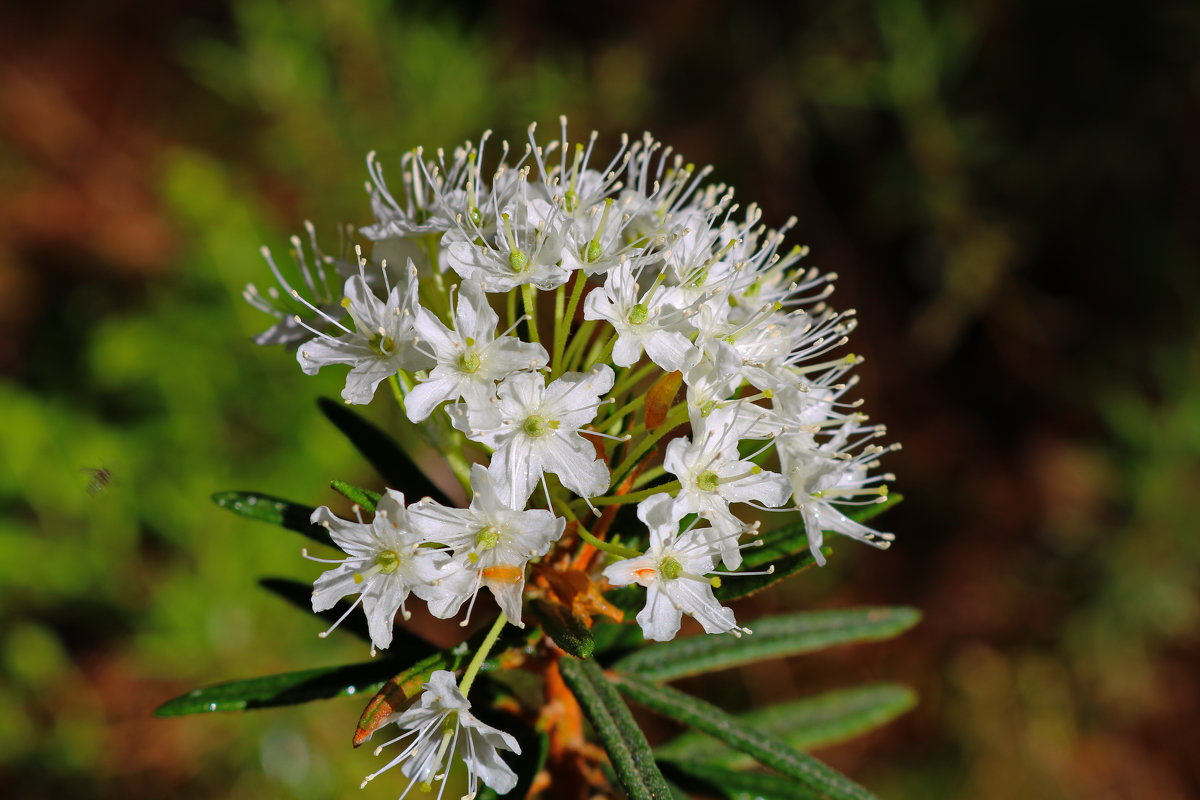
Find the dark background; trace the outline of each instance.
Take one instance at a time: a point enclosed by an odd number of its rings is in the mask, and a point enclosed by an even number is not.
[[[756,5],[715,0],[593,4],[189,0],[167,4],[114,1],[0,9],[0,780],[15,797],[323,797],[349,795],[374,762],[347,746],[359,704],[343,701],[248,716],[157,721],[147,715],[160,702],[199,683],[363,657],[357,645],[316,641],[314,627],[253,587],[264,573],[310,578],[293,542],[209,506],[213,490],[253,487],[314,503],[331,501],[329,478],[374,479],[317,414],[312,398],[337,392],[336,376],[302,377],[287,353],[254,348],[247,339],[268,323],[238,297],[245,282],[271,283],[256,247],[280,248],[307,217],[333,242],[337,224],[366,222],[364,153],[376,148],[387,165],[413,145],[449,146],[488,127],[517,142],[532,119],[553,130],[564,112],[578,135],[595,126],[605,143],[648,129],[762,206],[768,223],[799,217],[790,241],[812,246],[809,262],[840,273],[836,305],[856,308],[866,407],[905,447],[888,460],[906,500],[881,521],[899,540],[886,554],[840,542],[831,566],[744,610],[891,602],[920,606],[926,621],[904,638],[724,675],[709,691],[731,708],[861,681],[898,680],[919,689],[921,705],[885,730],[818,753],[888,798],[1185,798],[1200,795],[1200,768],[1192,752],[1200,706],[1197,653],[1200,480],[1200,351],[1196,222],[1200,185],[1200,8],[1183,0],[1151,4],[898,0]],[[397,791],[379,780],[363,797]]]

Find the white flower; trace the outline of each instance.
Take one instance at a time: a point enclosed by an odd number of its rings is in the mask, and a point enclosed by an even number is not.
[[[568,270],[580,270],[591,276],[606,273],[623,261],[629,258],[629,253],[643,249],[626,240],[625,231],[629,217],[623,216],[616,199],[609,197],[604,202],[588,208],[584,207],[583,213],[576,213],[564,230],[564,245],[561,255],[561,265]]]
[[[643,349],[653,362],[668,372],[681,370],[692,349],[692,343],[677,328],[681,316],[678,310],[664,303],[665,292],[657,279],[645,292],[641,292],[635,276],[633,262],[626,260],[609,272],[604,286],[589,293],[584,303],[584,318],[590,320],[607,320],[614,328],[618,336],[612,351],[613,364],[624,367],[631,366],[641,358]]]
[[[522,179],[519,191],[504,211],[497,211],[496,222],[498,230],[494,237],[485,237],[482,227],[465,220],[445,234],[442,243],[446,249],[446,264],[464,279],[478,282],[485,291],[495,293],[505,292],[522,285],[531,284],[540,289],[553,289],[565,283],[572,273],[560,265],[563,227],[568,223],[548,200],[528,197],[527,182]]]
[[[808,445],[806,438],[780,437],[779,448],[781,463],[794,491],[794,501],[803,518],[811,552],[818,564],[824,565],[825,559],[821,551],[824,531],[828,530],[848,536],[880,549],[887,549],[895,539],[894,534],[878,531],[850,518],[836,507],[834,503],[856,505],[884,501],[887,497],[887,487],[880,482],[895,479],[891,474],[869,477],[868,472],[885,448],[869,445],[854,457],[844,452],[847,441],[854,433],[865,433],[865,438],[872,438],[885,432],[882,428],[863,428],[853,420],[844,424],[835,436],[818,447]]]
[[[596,417],[601,397],[613,387],[614,373],[607,365],[598,365],[587,373],[567,373],[546,387],[544,376],[536,373],[518,373],[499,384],[497,400],[491,404],[467,405],[465,414],[454,413],[454,424],[472,439],[493,448],[492,469],[499,485],[515,507],[524,502],[545,472],[557,474],[562,485],[579,496],[588,498],[602,494],[607,489],[610,476],[607,464],[598,457],[595,446],[579,432]]]
[[[781,474],[765,470],[750,461],[741,459],[738,453],[738,443],[748,423],[736,402],[713,410],[707,417],[692,414],[693,436],[673,439],[667,446],[663,466],[680,480],[680,488],[674,500],[676,514],[697,513],[712,523],[713,543],[720,546],[723,564],[734,570],[741,564],[741,556],[736,541],[745,526],[729,509],[729,503],[757,501],[772,508],[785,504],[792,490],[787,481]]]
[[[669,641],[677,634],[684,613],[696,618],[707,633],[733,632],[737,635],[747,631],[737,626],[733,612],[721,606],[714,595],[712,581],[704,576],[712,572],[717,551],[709,539],[707,529],[693,529],[678,534],[680,517],[666,493],[653,495],[638,505],[637,514],[650,531],[650,544],[644,555],[620,561],[606,567],[602,574],[616,587],[636,583],[647,588],[646,604],[636,618],[647,640]]]
[[[365,404],[370,402],[379,383],[402,369],[410,370],[424,368],[430,360],[414,348],[412,337],[414,313],[417,303],[417,285],[415,269],[410,261],[408,279],[391,286],[386,303],[373,294],[363,274],[347,279],[342,305],[353,319],[355,327],[352,331],[339,325],[345,334],[337,338],[324,334],[298,349],[297,359],[306,374],[315,375],[322,367],[332,364],[348,364],[352,366],[341,396],[348,403]]]
[[[475,798],[480,781],[502,795],[511,791],[517,784],[517,775],[499,756],[499,749],[521,754],[520,744],[510,734],[483,723],[470,713],[471,704],[458,689],[452,672],[439,670],[432,673],[417,701],[396,719],[395,724],[404,732],[375,749],[376,756],[389,745],[409,738],[406,748],[387,764],[364,779],[362,786],[399,763],[402,773],[410,779],[408,786],[400,796],[401,800],[418,784],[429,786],[436,782],[444,782],[456,754],[460,756],[467,768],[467,798]]]
[[[311,522],[326,527],[335,543],[349,556],[339,561],[326,562],[340,565],[320,575],[315,584],[312,599],[313,611],[330,610],[343,596],[358,593],[358,599],[335,624],[334,629],[359,603],[363,606],[374,646],[383,649],[391,645],[394,617],[398,610],[409,616],[404,604],[410,592],[426,600],[435,596],[433,585],[445,577],[450,559],[443,553],[420,546],[424,539],[409,526],[402,493],[389,489],[379,502],[371,524],[341,520],[324,505],[313,512]]]
[[[410,420],[417,422],[426,418],[439,403],[462,397],[476,404],[488,402],[495,393],[495,382],[521,370],[543,368],[549,357],[542,345],[524,342],[513,336],[494,337],[498,317],[489,305],[479,284],[465,280],[460,284],[458,301],[453,319],[454,329],[449,329],[427,309],[418,306],[414,328],[419,348],[437,361],[433,372],[405,395],[405,410]]]
[[[409,509],[410,519],[427,541],[444,545],[453,551],[456,568],[449,577],[431,590],[432,597],[427,597],[431,613],[440,618],[453,617],[466,599],[474,597],[482,586],[488,587],[511,622],[520,627],[526,565],[529,559],[544,555],[562,535],[566,521],[545,510],[522,510],[526,497],[514,503],[497,489],[493,471],[477,464],[472,466],[471,481],[473,496],[468,509],[448,508],[426,498]]]
[[[265,295],[252,283],[247,284],[243,292],[244,299],[255,308],[273,316],[279,321],[254,339],[255,343],[264,346],[277,344],[292,345],[309,340],[316,334],[313,325],[320,331],[333,328],[332,320],[344,316],[344,310],[339,306],[336,289],[354,270],[353,263],[326,255],[318,246],[312,224],[306,222],[305,226],[312,252],[311,263],[298,236],[290,237],[291,254],[310,300],[291,285],[277,265],[269,249],[264,246],[260,251],[283,293],[273,286],[267,288]]]

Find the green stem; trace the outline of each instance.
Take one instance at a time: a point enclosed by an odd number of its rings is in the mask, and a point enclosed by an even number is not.
[[[565,502],[557,501],[557,505],[566,516],[577,524],[577,532],[581,538],[599,550],[624,558],[630,558],[639,557],[643,554],[639,551],[615,543],[607,542],[598,538],[589,531]]]
[[[651,362],[624,378],[616,385],[610,395],[614,397],[619,397],[625,392],[632,388],[647,377],[654,370],[658,369],[657,365]]]
[[[610,415],[606,416],[601,424],[610,430],[613,425],[621,420],[628,414],[644,404],[645,397],[639,395],[622,407]],[[617,396],[615,392],[611,396]]]
[[[567,306],[564,312],[561,306],[564,287],[560,287],[556,302],[556,322],[552,379],[559,376],[565,371],[564,352],[567,338],[573,324],[576,310],[587,280],[584,270],[579,270],[576,275]]]
[[[472,488],[470,475],[472,465],[465,455],[466,439],[464,435],[456,429],[450,428],[453,432],[452,437],[454,441],[444,454],[452,472],[464,489],[469,494]]]
[[[536,288],[531,284],[523,284],[521,287],[523,301],[526,313],[529,317],[528,326],[530,337],[530,341],[534,343],[540,343],[537,315],[536,302]]]
[[[635,480],[633,484],[634,488],[639,488],[667,473],[665,469],[662,465],[657,465],[640,474]]]
[[[656,494],[665,492],[669,493],[677,491],[681,487],[679,481],[675,480],[668,483],[635,492],[622,495],[612,495],[590,499],[593,506],[619,505],[639,502]]]
[[[592,534],[583,526],[579,524],[577,531],[582,539],[601,551],[625,558],[636,558],[642,556],[642,552],[618,544],[607,542],[596,537]]]
[[[506,298],[507,326],[511,329],[516,323],[517,316],[516,309],[517,292],[514,288],[507,293]]]
[[[601,362],[606,362],[609,358],[618,335],[614,332],[607,340],[598,353],[599,341],[594,345],[586,360],[585,365],[581,371],[586,372],[594,365]]]
[[[564,365],[563,372],[568,371],[576,362],[583,350],[599,320],[586,320],[575,333],[569,346],[568,346],[564,355]]]
[[[637,445],[613,472],[614,477],[611,486],[615,487],[654,444],[673,429],[687,420],[688,412],[686,403],[680,403],[668,413],[666,421],[661,425],[649,432],[647,436],[639,441]],[[632,435],[636,437],[639,432],[636,428]]]
[[[491,650],[498,638],[501,631],[508,620],[502,611],[493,624],[481,645],[472,658],[459,684],[459,691],[466,698],[476,677]]]

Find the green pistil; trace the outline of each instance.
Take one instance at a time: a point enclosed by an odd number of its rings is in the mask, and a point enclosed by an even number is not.
[[[696,288],[702,286],[708,278],[710,267],[706,265],[701,269],[697,271],[687,283],[688,287]]]
[[[492,525],[479,531],[476,536],[475,543],[476,549],[480,551],[487,551],[497,546],[501,538],[499,530]]]
[[[477,227],[481,226],[483,219],[483,213],[478,207],[473,207],[469,209],[468,216],[473,225]]]
[[[510,269],[515,273],[521,273],[525,272],[528,266],[528,258],[518,247],[512,228],[510,216],[506,213],[502,215],[502,221],[504,236],[509,248],[509,254],[508,261]]]
[[[369,340],[369,346],[378,353],[383,356],[389,356],[392,352],[395,346],[395,342],[392,337],[377,333],[371,336]]]
[[[394,550],[384,550],[377,555],[375,560],[381,574],[390,574],[396,570],[400,563],[400,557]]]
[[[594,236],[583,251],[583,256],[586,262],[591,263],[597,260],[602,256],[603,252],[600,241],[606,229],[610,210],[614,203],[613,198],[607,198],[605,204],[601,219]]]
[[[363,573],[355,573],[353,577],[356,584],[362,584],[367,578],[377,574],[390,574],[394,572],[398,569],[401,560],[399,554],[392,550],[384,550],[377,554],[374,565],[372,566]]]
[[[551,431],[557,429],[559,423],[555,420],[549,420],[539,415],[532,415],[525,420],[522,426],[525,433],[529,436],[537,438],[545,435]]]
[[[638,303],[630,309],[627,318],[630,324],[637,325],[645,324],[649,317],[649,307],[644,303]]]
[[[568,189],[564,195],[564,208],[569,213],[573,213],[579,207],[579,198],[576,188],[582,157],[584,150],[582,143],[577,143],[575,148],[574,161],[571,171],[571,176]]]
[[[481,365],[481,359],[478,353],[473,350],[468,350],[460,356],[458,365],[461,372],[471,374],[477,372]]]
[[[679,562],[672,557],[667,557],[662,560],[659,565],[659,572],[662,577],[668,580],[673,580],[678,578],[683,574],[683,569]]]
[[[602,246],[596,241],[590,241],[585,249],[584,255],[584,259],[588,264],[599,260],[603,253]]]
[[[710,470],[706,470],[696,477],[696,484],[701,491],[710,492],[715,492],[718,488],[721,482],[719,476],[714,472]]]

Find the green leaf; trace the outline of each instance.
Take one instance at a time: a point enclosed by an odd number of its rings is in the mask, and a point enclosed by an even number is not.
[[[726,604],[734,600],[754,594],[776,584],[813,566],[817,563],[809,551],[805,550],[781,558],[773,563],[774,571],[769,574],[740,576],[736,574],[723,577],[722,585],[713,592],[720,603]],[[827,559],[833,550],[827,545],[820,549]],[[761,567],[763,564],[754,564],[751,568]]]
[[[558,662],[565,684],[571,689],[608,754],[618,778],[630,800],[671,800],[672,794],[656,764],[646,738],[634,720],[628,708],[594,660],[580,660],[565,656]]]
[[[595,644],[591,631],[583,621],[571,613],[570,609],[558,603],[553,603],[537,597],[529,603],[529,607],[547,634],[559,648],[577,658],[586,659],[592,656]]]
[[[382,498],[382,494],[361,488],[342,480],[334,480],[330,482],[330,487],[348,499],[370,512],[375,512],[378,501]]]
[[[372,423],[343,404],[327,398],[318,398],[318,405],[327,418],[343,433],[376,470],[388,486],[403,492],[407,498],[419,499],[428,496],[446,507],[455,505],[424,473],[392,438]]]
[[[741,725],[736,718],[704,700],[669,687],[656,685],[623,673],[612,679],[620,692],[650,709],[717,738],[730,746],[755,758],[758,762],[802,783],[830,800],[871,800],[874,796],[855,782],[811,756],[795,750],[782,741],[762,731]]]
[[[827,692],[811,697],[775,705],[736,717],[741,725],[778,737],[796,749],[806,750],[847,740],[883,725],[912,708],[916,702],[915,693],[909,688],[894,684],[874,684]],[[742,770],[751,764],[749,758],[702,734],[688,732],[656,750],[661,760],[701,762]]]
[[[299,533],[317,542],[330,547],[337,548],[325,528],[310,522],[314,508],[261,493],[242,491],[226,491],[213,494],[211,499],[221,507],[248,518],[280,526]]]
[[[913,626],[920,618],[920,612],[910,607],[866,607],[866,608],[805,612],[762,619],[752,624],[754,634],[742,637],[703,635],[686,637],[640,649],[616,661],[612,667],[650,680],[664,681],[728,668],[770,658],[784,657],[846,643],[881,640],[893,637]]]
[[[155,716],[166,717],[197,713],[239,711],[288,705],[345,695],[368,694],[377,691],[384,681],[401,669],[401,663],[391,659],[377,659],[372,661],[349,665],[312,669],[234,681],[197,689],[164,703],[155,712]]]
[[[804,786],[791,778],[758,772],[746,772],[694,761],[668,761],[659,763],[668,779],[680,784],[690,792],[710,796],[723,796],[733,800],[819,800],[825,796]]]
[[[405,669],[389,675],[387,680],[374,688],[374,694],[360,716],[352,741],[354,747],[358,747],[370,738],[377,729],[383,725],[395,714],[400,712],[428,680],[433,671],[442,669],[456,671],[464,664],[470,651],[468,647],[458,647],[451,650],[434,653],[424,657]]]

